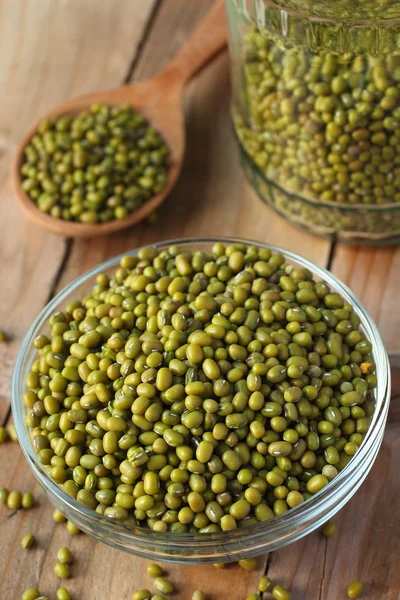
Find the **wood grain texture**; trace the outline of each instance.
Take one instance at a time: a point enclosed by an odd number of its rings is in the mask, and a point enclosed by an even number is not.
[[[0,326],[17,332],[15,347],[50,293],[57,290],[88,269],[114,255],[157,240],[194,235],[238,235],[287,247],[325,266],[329,257],[330,243],[298,231],[262,204],[244,181],[232,135],[229,114],[228,58],[222,55],[188,86],[186,101],[188,146],[182,175],[177,186],[160,210],[158,223],[152,227],[142,224],[124,232],[88,241],[66,242],[23,224],[3,186],[0,208],[7,204],[7,222],[0,216],[0,242],[2,281],[7,281],[7,297],[0,305],[4,312],[0,319]],[[0,113],[3,134],[1,148],[11,139],[12,145],[0,159],[0,168],[7,164],[14,143],[26,127],[52,105],[68,96],[120,83],[130,68],[133,80],[150,77],[166,65],[210,6],[212,0],[161,0],[141,51],[133,60],[154,0],[57,0],[0,0],[0,8],[11,22],[0,21],[0,79],[7,71],[11,93],[19,100],[16,109],[7,94]],[[166,566],[169,575],[180,591],[170,599],[190,600],[194,588],[205,590],[208,600],[243,600],[256,590],[256,584],[265,567],[272,579],[293,589],[292,600],[342,600],[349,582],[359,576],[366,582],[366,600],[397,600],[400,587],[395,557],[400,555],[398,515],[400,511],[397,467],[400,457],[398,428],[400,411],[396,408],[375,467],[356,496],[335,519],[339,525],[339,536],[326,541],[316,532],[293,545],[260,560],[257,571],[250,574],[233,565],[220,572],[209,566]],[[0,506],[0,529],[6,553],[0,554],[0,600],[18,600],[26,586],[37,586],[53,600],[58,585],[66,585],[75,600],[129,600],[134,590],[152,584],[145,572],[147,561],[116,551],[84,535],[71,536],[62,525],[51,520],[52,509],[42,490],[37,486],[17,444],[8,443],[0,446],[0,487],[34,491],[39,503],[33,510],[14,512]],[[76,560],[71,581],[59,582],[53,572],[58,547],[69,545]],[[6,369],[0,354],[0,393],[8,398],[12,360]],[[38,536],[38,546],[24,551],[19,542],[28,531]],[[381,294],[380,277],[375,278],[367,293]],[[384,290],[385,305],[394,308],[397,297]],[[16,51],[16,40],[24,40],[29,49],[21,56]],[[377,255],[373,264],[389,264],[385,253]],[[396,290],[395,273],[390,266],[390,282]],[[352,278],[344,263],[340,263],[345,276]],[[22,120],[14,125],[15,115]]]
[[[399,309],[400,273],[400,250],[393,248],[375,248],[351,247],[339,245],[336,249],[332,266],[332,272],[351,288],[368,309],[379,328],[388,351],[400,352],[400,313]]]
[[[10,379],[19,345],[36,315],[48,300],[58,276],[67,247],[65,239],[47,233],[25,221],[10,190],[8,179],[11,157],[17,142],[25,130],[53,105],[68,97],[101,87],[121,85],[128,73],[155,1],[149,0],[139,3],[128,0],[116,0],[112,4],[106,0],[71,0],[56,2],[48,0],[0,0],[0,86],[2,90],[2,104],[0,114],[0,278],[2,282],[0,310],[0,327],[6,331],[12,342],[0,345],[0,419],[6,413],[10,396]]]

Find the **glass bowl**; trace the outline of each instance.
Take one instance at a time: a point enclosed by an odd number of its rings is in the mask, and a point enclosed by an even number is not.
[[[34,359],[36,351],[32,343],[37,335],[48,331],[47,322],[52,313],[63,308],[69,301],[85,295],[92,288],[96,275],[102,272],[110,273],[115,270],[122,255],[136,255],[138,249],[113,258],[77,278],[55,297],[40,313],[25,338],[18,355],[12,382],[12,406],[16,428],[22,450],[36,478],[51,502],[69,519],[86,533],[114,547],[149,559],[183,563],[211,563],[235,561],[273,551],[297,540],[316,529],[333,516],[354,494],[365,479],[373,464],[382,441],[389,406],[390,392],[390,374],[388,357],[377,327],[364,307],[349,289],[328,271],[295,254],[272,245],[246,240],[219,238],[193,238],[173,240],[153,245],[162,250],[172,245],[178,245],[184,250],[200,249],[207,252],[215,242],[220,241],[227,244],[236,242],[268,248],[275,252],[281,252],[289,262],[310,269],[318,279],[323,279],[348,302],[352,304],[361,321],[360,327],[373,345],[373,355],[377,368],[376,409],[369,429],[359,450],[349,463],[329,485],[296,508],[262,523],[233,531],[206,534],[172,533],[161,533],[138,527],[129,529],[121,523],[100,515],[80,504],[61,489],[51,478],[38,460],[32,445],[29,430],[25,422],[25,407],[23,401],[26,376]]]

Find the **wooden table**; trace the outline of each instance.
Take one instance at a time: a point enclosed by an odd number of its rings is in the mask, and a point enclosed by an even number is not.
[[[100,88],[112,87],[152,75],[167,63],[212,2],[206,0],[0,0],[0,75],[2,88],[0,147],[1,186],[0,191],[0,265],[1,279],[0,325],[13,340],[0,348],[0,421],[9,420],[10,380],[18,348],[32,321],[47,301],[76,276],[114,255],[157,240],[196,235],[235,235],[273,243],[292,249],[328,268],[345,281],[364,302],[379,325],[389,350],[397,350],[400,322],[398,306],[400,251],[394,248],[378,249],[350,248],[312,237],[292,227],[261,203],[243,179],[230,126],[228,57],[222,54],[192,82],[187,91],[187,118],[188,146],[183,174],[177,186],[160,211],[157,225],[143,224],[111,237],[85,241],[59,238],[25,222],[10,192],[7,177],[11,157],[19,136],[47,109],[69,97]],[[242,600],[255,591],[257,582],[263,572],[292,590],[294,600],[338,600],[346,597],[345,590],[351,581],[359,578],[365,582],[364,600],[398,600],[400,580],[399,470],[400,446],[398,431],[400,412],[393,406],[381,453],[366,483],[336,518],[339,534],[328,541],[316,532],[295,544],[258,560],[258,570],[250,574],[233,565],[220,572],[212,566],[167,566],[168,573],[180,590],[173,598],[189,600],[194,589],[201,587],[212,600]],[[34,491],[39,504],[33,510],[13,512],[1,507],[0,600],[18,600],[26,587],[36,586],[53,600],[59,583],[53,572],[58,547],[69,544],[76,559],[72,579],[65,583],[75,600],[129,600],[134,590],[150,585],[145,561],[110,548],[84,535],[73,537],[51,519],[52,509],[34,480],[17,444],[8,442],[1,447],[0,487]],[[38,537],[36,549],[22,550],[19,540],[29,531]]]

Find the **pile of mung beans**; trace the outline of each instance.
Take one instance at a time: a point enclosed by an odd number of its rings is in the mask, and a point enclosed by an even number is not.
[[[248,178],[264,201],[298,226],[318,235],[338,235],[354,241],[379,238],[397,239],[400,231],[400,53],[396,44],[396,28],[390,26],[381,28],[370,25],[340,28],[340,37],[334,24],[287,16],[287,32],[281,31],[275,9],[266,8],[265,26],[246,27],[239,45],[233,46],[234,64],[240,63],[241,69],[233,68],[234,97],[233,119],[240,147],[242,164]],[[335,2],[331,7],[337,19],[354,9],[353,3]],[[363,21],[366,11],[372,14],[373,8],[362,2]],[[324,14],[328,10],[327,3],[320,2]],[[317,10],[317,4],[312,2],[312,13]],[[374,2],[379,11],[383,8]]]
[[[211,251],[143,248],[135,255],[124,256],[113,274],[100,273],[91,292],[84,298],[76,299],[49,319],[49,333],[39,335],[33,342],[38,354],[26,379],[26,420],[38,458],[54,481],[68,494],[101,515],[124,522],[126,526],[144,526],[159,532],[210,532],[227,531],[261,522],[294,508],[328,485],[352,458],[362,443],[374,411],[375,368],[371,345],[359,328],[360,321],[353,307],[305,268],[288,264],[282,255],[254,245],[215,243]]]
[[[238,133],[247,151],[269,178],[282,184],[290,191],[303,193],[308,197],[345,204],[380,204],[400,201],[400,51],[386,56],[374,56],[366,54],[336,54],[322,48],[317,54],[305,46],[293,45],[289,47],[264,31],[253,29],[245,35],[243,42],[245,83],[248,114],[247,122],[237,120]]]
[[[90,224],[101,223],[124,218],[153,196],[162,191],[168,180],[169,150],[159,133],[137,112],[128,104],[111,107],[99,103],[74,116],[64,116],[42,122],[24,150],[25,160],[21,167],[21,186],[40,210],[55,218]]]

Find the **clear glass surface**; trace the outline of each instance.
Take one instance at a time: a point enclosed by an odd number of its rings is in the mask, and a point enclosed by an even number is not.
[[[360,327],[372,344],[378,382],[375,392],[376,406],[371,425],[359,450],[349,463],[329,485],[299,506],[266,522],[233,531],[208,534],[193,534],[161,533],[138,527],[129,529],[121,523],[100,515],[85,507],[69,496],[52,480],[38,459],[32,445],[29,430],[25,422],[25,406],[23,400],[26,376],[37,352],[32,342],[39,333],[48,333],[48,319],[55,312],[62,309],[72,300],[81,298],[90,291],[94,284],[96,275],[103,272],[110,274],[118,267],[120,258],[127,254],[136,255],[139,249],[128,252],[107,261],[79,277],[58,294],[41,312],[26,335],[17,358],[12,383],[12,408],[18,436],[22,450],[36,478],[49,499],[64,515],[86,533],[114,547],[149,559],[183,563],[211,563],[237,561],[245,557],[256,556],[282,547],[299,539],[319,527],[344,506],[364,481],[373,464],[382,441],[390,401],[390,372],[387,354],[377,327],[365,308],[349,289],[329,272],[296,254],[271,245],[248,240],[221,238],[193,238],[168,241],[153,245],[161,250],[175,244],[184,250],[200,249],[207,252],[217,240],[227,244],[237,242],[269,248],[274,252],[281,252],[290,263],[310,269],[317,279],[323,279],[349,303],[353,306],[361,321]]]
[[[396,0],[330,0],[226,0],[230,42],[232,93],[232,118],[245,175],[262,200],[295,225],[317,235],[355,244],[398,244],[400,240],[400,125],[400,95],[398,89],[400,78],[400,54],[398,42],[400,31],[400,3]]]

